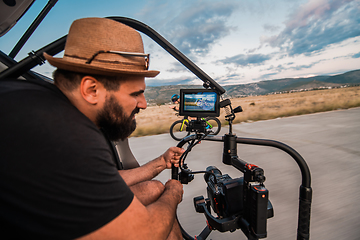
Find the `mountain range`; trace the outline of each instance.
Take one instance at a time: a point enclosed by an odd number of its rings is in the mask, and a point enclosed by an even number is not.
[[[292,91],[298,91],[319,89],[326,88],[334,88],[344,86],[354,86],[360,84],[360,69],[336,75],[330,76],[323,75],[305,78],[289,78],[268,80],[245,84],[229,85],[221,86],[226,90],[224,97],[228,98],[241,97],[255,95],[262,95],[287,92]],[[199,88],[203,88],[202,85],[168,85],[166,86],[146,87],[145,96],[149,104],[162,104],[170,102],[171,96],[176,93],[179,95],[180,89]]]

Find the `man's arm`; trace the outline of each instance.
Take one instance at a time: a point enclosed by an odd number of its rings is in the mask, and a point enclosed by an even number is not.
[[[157,201],[145,207],[135,196],[128,208],[115,219],[101,228],[87,235],[80,238],[81,240],[104,239],[154,239],[158,240],[167,238],[174,224],[177,205],[181,202],[183,193],[182,186],[177,180],[169,180],[165,185],[165,190],[164,192]]]
[[[170,106],[168,107],[174,110],[174,111],[179,112],[179,108],[178,105],[174,105],[176,106]]]
[[[147,163],[140,167],[132,169],[126,170],[120,170],[119,172],[121,176],[124,180],[128,186],[132,186],[138,183],[152,179],[165,169],[171,168],[171,164],[175,164],[175,166],[178,166],[180,157],[184,150],[184,149],[176,147],[171,147],[163,154],[157,158]]]

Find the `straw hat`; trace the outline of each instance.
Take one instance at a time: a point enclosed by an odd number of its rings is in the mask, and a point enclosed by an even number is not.
[[[126,75],[138,75],[146,77],[155,77],[160,71],[148,70],[150,54],[144,54],[143,42],[140,34],[132,28],[116,21],[104,18],[85,18],[74,21],[70,28],[65,47],[64,58],[55,58],[48,54],[44,53],[44,56],[50,64],[60,69],[89,74],[107,75],[110,76],[125,74]]]

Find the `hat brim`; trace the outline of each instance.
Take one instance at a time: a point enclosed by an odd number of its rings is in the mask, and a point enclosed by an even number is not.
[[[51,65],[60,69],[76,72],[90,74],[109,76],[124,75],[131,75],[147,77],[153,77],[157,76],[160,72],[155,70],[139,70],[121,69],[111,66],[101,67],[92,65],[69,60],[61,58],[55,58],[50,55],[44,52],[43,54],[45,58]]]

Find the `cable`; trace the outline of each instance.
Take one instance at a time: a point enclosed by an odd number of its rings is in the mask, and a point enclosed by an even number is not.
[[[187,166],[185,163],[185,158],[186,158],[188,153],[192,150],[192,148],[201,142],[210,132],[208,132],[206,133],[201,135],[201,137],[195,142],[196,139],[193,139],[189,144],[187,148],[180,158],[180,162],[179,166],[181,170],[181,171],[185,171],[186,168],[187,170]],[[207,173],[213,176],[214,178],[214,183],[216,187],[217,181],[216,176],[213,172],[207,171],[193,171],[189,170],[188,173],[189,174],[194,174]],[[183,167],[184,165],[185,167],[185,168]],[[198,133],[197,135],[199,135]],[[182,165],[181,163],[182,161]]]

